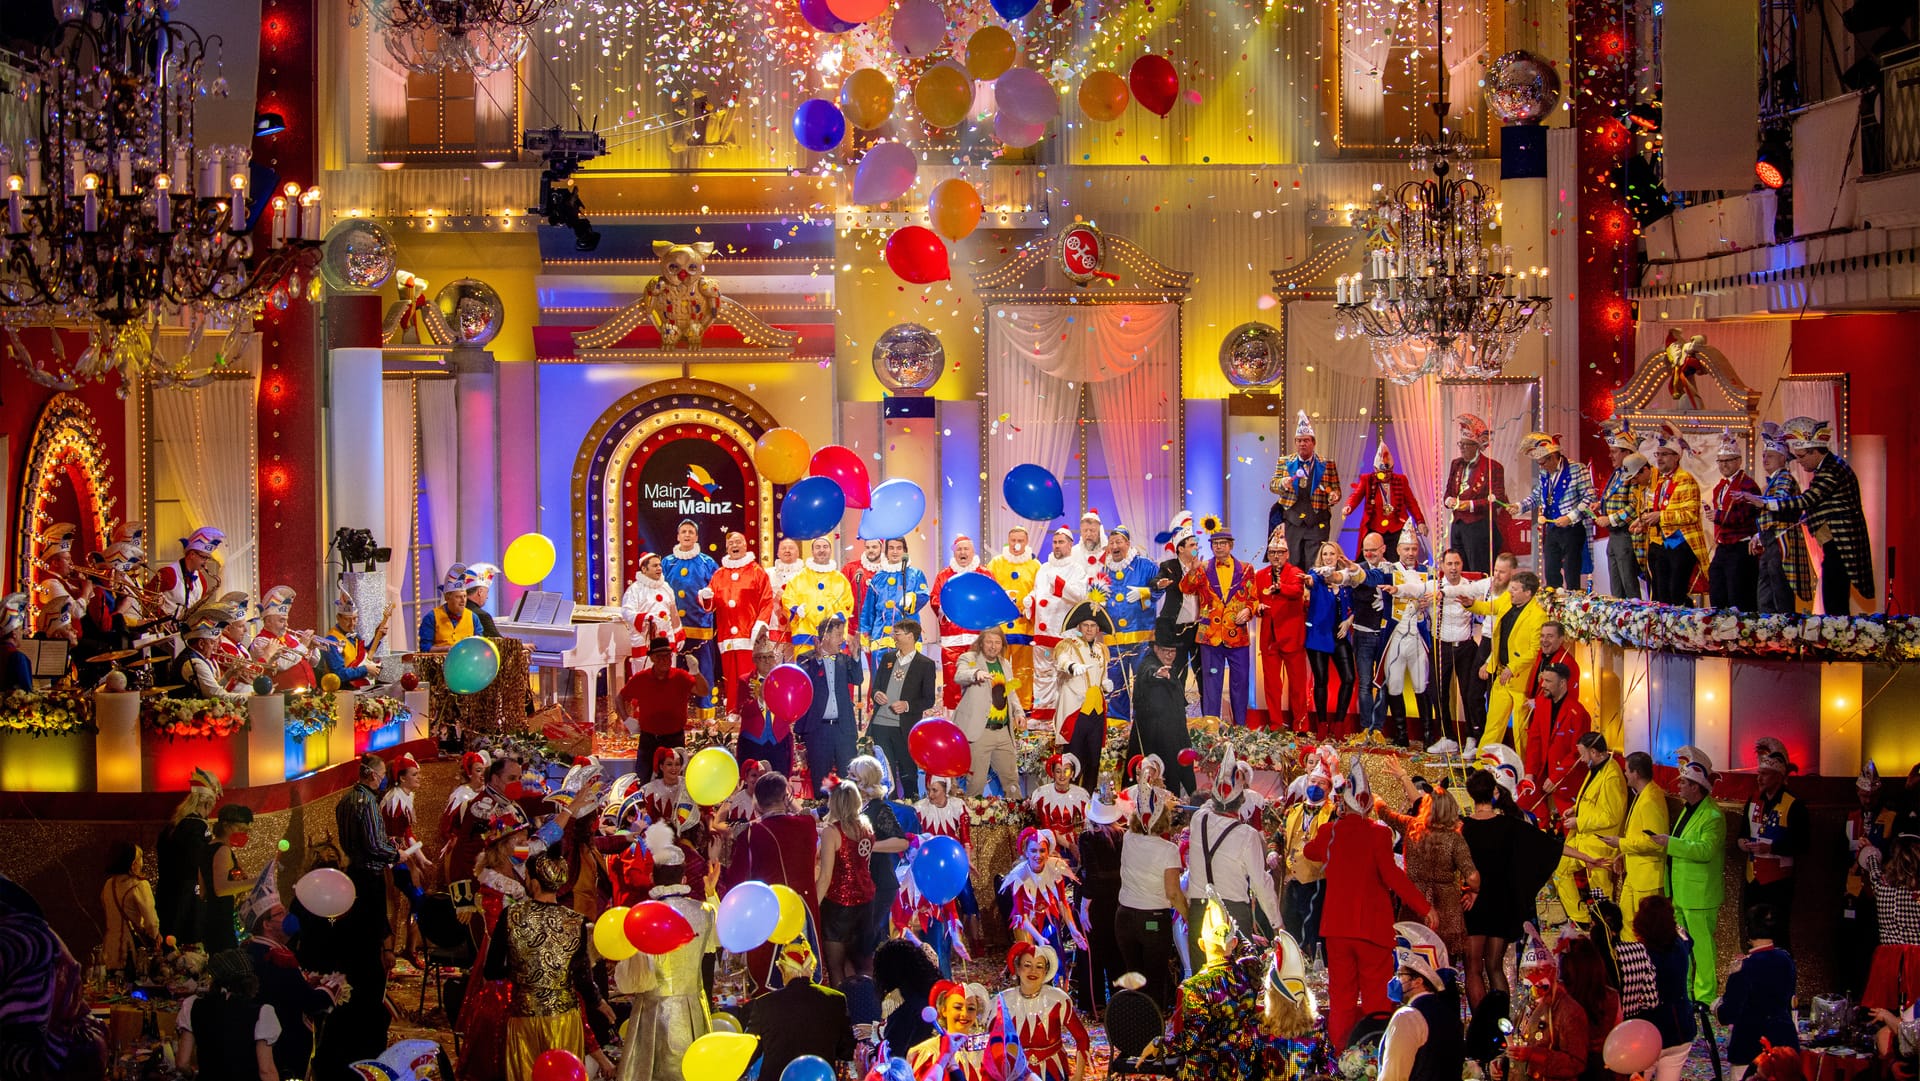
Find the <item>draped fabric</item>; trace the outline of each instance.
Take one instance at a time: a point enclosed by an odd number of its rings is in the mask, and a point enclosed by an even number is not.
[[[410,651],[419,616],[418,607],[409,603],[416,591],[409,585],[413,576],[413,520],[418,498],[415,381],[411,379],[390,379],[383,382],[383,420],[386,455],[384,476],[387,534],[380,542],[391,547],[395,557],[388,566],[387,602],[394,605],[400,618],[390,622],[388,641],[394,651]],[[362,630],[371,634],[370,625]]]
[[[1450,432],[1440,410],[1439,385],[1435,379],[1423,379],[1411,385],[1404,386],[1388,383],[1387,404],[1392,421],[1389,433],[1389,444],[1395,451],[1396,468],[1405,475],[1427,518],[1426,538],[1430,551],[1436,553],[1445,547],[1440,518],[1444,510],[1439,504],[1438,495],[1452,456]]]
[[[1175,437],[1179,368],[1178,307],[1173,304],[995,307],[989,317],[988,378],[991,396],[1006,412],[989,421],[988,474],[997,481],[1017,464],[1039,464],[1054,473],[1066,488],[1071,518],[1082,464],[1076,461],[1080,393],[1089,394],[1094,420],[1091,436],[1104,456],[1121,520],[1150,535],[1172,516],[1172,458],[1160,448]],[[1020,521],[1000,498],[992,498],[989,519],[994,539]]]
[[[1293,302],[1287,309],[1286,415],[1280,424],[1281,456],[1293,453],[1292,440],[1299,409],[1306,409],[1316,433],[1316,453],[1336,463],[1344,476],[1353,476],[1371,462],[1361,462],[1373,416],[1376,376],[1368,345],[1358,339],[1337,340],[1331,302]]]
[[[1839,378],[1829,379],[1802,379],[1782,380],[1775,385],[1773,393],[1762,398],[1761,419],[1783,422],[1788,419],[1801,416],[1832,420],[1837,441],[1834,445],[1835,452],[1844,455],[1848,426],[1840,405],[1843,384]]]
[[[459,463],[461,449],[454,380],[446,379],[424,379],[416,381],[420,456],[419,471],[425,493],[424,510],[419,523],[421,555],[418,565],[421,580],[414,593],[437,603],[440,582],[448,568],[459,561],[458,511],[461,481]],[[494,483],[494,477],[477,477],[476,483]]]
[[[1454,105],[1454,127],[1470,142],[1477,140],[1484,124],[1477,88],[1484,80],[1489,30],[1485,0],[1451,0],[1445,6],[1449,32],[1440,49],[1448,86],[1436,89],[1432,84],[1431,48],[1435,29],[1430,5],[1383,4],[1343,0],[1335,14],[1339,35],[1341,96],[1340,139],[1344,146],[1392,143],[1406,103],[1431,101],[1437,90],[1444,90]],[[1424,107],[1414,110],[1415,124],[1425,113]]]
[[[186,522],[220,528],[228,538],[219,550],[222,592],[242,590],[258,597],[257,500],[253,468],[256,427],[256,378],[218,378],[199,388],[154,389],[151,396],[156,445],[157,496],[179,500]],[[173,558],[156,552],[155,563]]]

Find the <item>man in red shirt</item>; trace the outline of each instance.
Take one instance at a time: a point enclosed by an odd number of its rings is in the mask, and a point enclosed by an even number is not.
[[[1541,625],[1540,636],[1540,647],[1526,682],[1524,695],[1530,700],[1542,693],[1539,684],[1539,676],[1546,666],[1556,664],[1567,668],[1569,673],[1568,694],[1578,698],[1580,675],[1580,667],[1567,642],[1564,624],[1551,620]]]
[[[1326,865],[1326,891],[1320,930],[1325,947],[1330,997],[1328,1035],[1337,1051],[1344,1051],[1354,1024],[1367,1015],[1386,1012],[1392,1007],[1386,991],[1393,972],[1394,896],[1422,923],[1430,918],[1431,906],[1394,859],[1392,829],[1371,817],[1372,797],[1356,754],[1345,782],[1335,816],[1304,847],[1304,859]]]
[[[756,812],[750,821],[731,827],[730,852],[718,881],[721,896],[738,883],[753,880],[772,885],[784,884],[799,895],[815,927],[819,921],[815,877],[818,823],[812,816],[796,811],[789,782],[785,775],[770,771],[759,776],[752,785]],[[777,947],[769,942],[746,954],[748,970],[759,993],[770,989],[769,978]]]
[[[695,658],[690,653],[682,656],[683,667],[672,667],[672,646],[666,637],[654,637],[649,644],[650,667],[627,680],[620,693],[628,730],[638,734],[637,769],[643,781],[650,780],[655,752],[660,747],[684,747],[686,722],[690,700],[708,693],[708,683],[699,672]]]
[[[1579,761],[1577,743],[1592,727],[1589,715],[1573,690],[1572,674],[1564,664],[1550,664],[1536,671],[1537,695],[1532,700],[1524,759],[1526,772],[1535,781],[1535,791],[1520,800],[1521,809],[1539,813],[1543,819],[1552,817],[1545,808],[1556,791],[1565,793],[1556,801],[1561,808],[1571,807],[1586,771],[1574,771]]]
[[[1282,528],[1271,533],[1266,550],[1268,565],[1253,574],[1251,590],[1258,605],[1259,623],[1256,642],[1268,730],[1282,730],[1280,703],[1283,673],[1295,731],[1307,731],[1310,727],[1309,695],[1310,681],[1304,643],[1308,574],[1290,560],[1290,550]]]

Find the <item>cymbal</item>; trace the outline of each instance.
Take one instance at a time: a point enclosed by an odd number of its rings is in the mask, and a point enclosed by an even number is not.
[[[85,663],[106,663],[115,662],[129,658],[139,656],[138,651],[130,649],[106,652],[96,655],[87,659]]]
[[[127,661],[121,667],[129,668],[146,666],[155,664],[167,659],[163,657],[144,656],[137,659]]]
[[[149,697],[162,695],[181,688],[185,685],[164,685],[141,689],[139,693],[144,697]]]

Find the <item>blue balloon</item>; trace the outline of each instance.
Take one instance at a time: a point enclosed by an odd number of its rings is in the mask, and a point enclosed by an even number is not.
[[[913,880],[924,897],[933,905],[942,905],[956,899],[968,884],[970,869],[967,853],[956,839],[945,836],[935,836],[920,847],[912,862]]]
[[[869,506],[861,517],[856,535],[861,539],[882,539],[905,538],[920,523],[926,508],[926,496],[920,486],[911,480],[895,478],[883,482],[871,490]]]
[[[799,0],[799,10],[804,20],[815,29],[825,33],[834,34],[842,33],[858,25],[841,19],[831,11],[825,0]]]
[[[992,6],[994,10],[1003,20],[1012,21],[1022,18],[1033,10],[1037,5],[1038,0],[992,0]]]
[[[790,1061],[783,1071],[778,1081],[836,1081],[832,1066],[820,1057],[812,1055],[803,1055]]]
[[[442,667],[443,680],[448,690],[455,694],[466,695],[477,693],[490,685],[498,674],[500,663],[498,649],[491,640],[476,636],[460,640],[446,654]]]
[[[846,121],[839,107],[830,101],[814,98],[801,103],[793,116],[793,130],[797,141],[808,150],[815,152],[827,152],[838,146],[846,134]]]
[[[1003,494],[1006,504],[1020,517],[1033,521],[1050,521],[1064,514],[1064,492],[1058,479],[1044,467],[1032,464],[1023,464],[1010,469],[1003,481]]]
[[[1016,622],[1022,613],[997,580],[983,573],[952,575],[940,589],[938,598],[941,614],[964,629],[979,630]]]
[[[845,499],[843,491],[833,479],[826,477],[807,477],[790,486],[781,501],[780,514],[782,529],[785,535],[803,541],[827,535],[836,528],[845,512]]]

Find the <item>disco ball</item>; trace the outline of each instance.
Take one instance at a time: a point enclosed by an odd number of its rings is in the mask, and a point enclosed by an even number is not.
[[[1535,124],[1544,119],[1560,101],[1562,81],[1549,62],[1538,55],[1523,49],[1501,54],[1489,64],[1485,80],[1486,94],[1491,111],[1505,124]]]
[[[1249,322],[1236,327],[1227,334],[1220,347],[1219,358],[1220,367],[1230,383],[1240,388],[1262,388],[1272,386],[1283,374],[1283,339],[1280,331],[1270,325],[1258,322]]]
[[[873,367],[877,377],[890,392],[923,392],[932,387],[944,369],[944,348],[937,335],[927,327],[914,323],[903,323],[891,327],[878,338],[873,351]]]
[[[436,296],[434,303],[454,335],[454,345],[475,347],[484,346],[500,332],[504,317],[504,305],[497,291],[486,283],[470,278],[462,278],[449,283]]]
[[[322,274],[328,286],[339,293],[366,293],[379,290],[391,279],[396,267],[396,249],[391,237],[383,227],[369,219],[351,218],[340,222],[330,229],[323,243]]]

